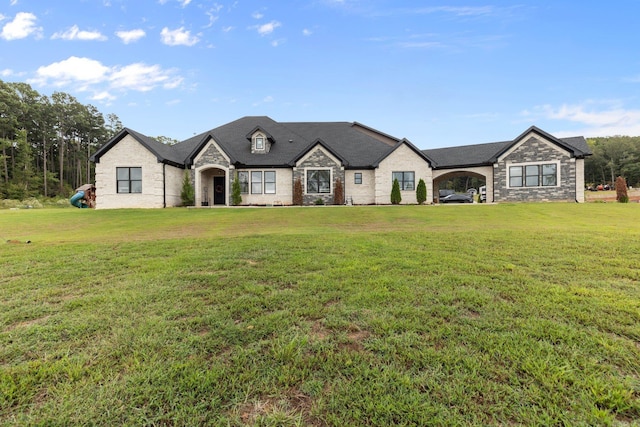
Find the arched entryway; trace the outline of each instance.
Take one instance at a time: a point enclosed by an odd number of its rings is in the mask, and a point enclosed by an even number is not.
[[[489,166],[481,167],[458,169],[433,170],[433,188],[434,202],[437,202],[439,190],[450,189],[460,192],[465,192],[473,187],[478,192],[480,187],[486,186],[486,202],[493,202],[493,167]]]
[[[199,206],[222,206],[227,205],[227,196],[228,192],[227,185],[227,171],[224,169],[215,167],[211,167],[206,169],[201,169],[198,174],[200,178],[196,180],[196,200],[199,201]]]

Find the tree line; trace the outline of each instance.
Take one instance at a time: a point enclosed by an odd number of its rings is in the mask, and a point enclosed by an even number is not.
[[[620,136],[590,138],[586,139],[594,155],[585,158],[585,183],[589,185],[608,184],[613,186],[618,176],[625,178],[628,186],[640,187],[640,137]]]
[[[22,199],[38,196],[50,197],[70,195],[73,189],[85,183],[94,183],[94,166],[89,159],[94,152],[122,129],[122,124],[115,114],[103,115],[94,105],[83,105],[75,97],[63,92],[55,92],[50,96],[40,94],[27,83],[0,81],[0,199]],[[586,139],[594,155],[585,159],[585,181],[587,185],[608,184],[613,185],[617,176],[623,176],[629,186],[640,187],[640,137],[614,136]],[[467,176],[464,182],[448,183],[463,190],[480,182],[471,182]],[[170,138],[159,136],[158,140],[168,144],[177,142]]]
[[[22,200],[29,197],[42,196],[46,197],[67,196],[76,188],[85,183],[92,183],[94,179],[94,166],[89,159],[96,150],[122,129],[122,125],[116,114],[109,114],[105,117],[95,106],[81,104],[75,97],[63,92],[55,92],[50,96],[41,95],[27,83],[15,82],[5,82],[0,79],[0,199],[15,199]]]

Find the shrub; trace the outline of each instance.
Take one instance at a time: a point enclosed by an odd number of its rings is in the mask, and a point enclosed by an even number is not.
[[[232,186],[232,204],[233,206],[237,206],[241,204],[242,203],[241,188],[237,172],[236,172],[234,176],[234,180]]]
[[[628,197],[626,181],[622,176],[618,176],[615,182],[616,194],[616,200],[621,203],[628,203],[629,199]]]
[[[317,200],[316,198],[315,205],[323,205],[325,204],[323,199],[322,198],[318,198]]]
[[[294,183],[293,193],[293,197],[292,201],[293,205],[302,206],[303,204],[303,194],[302,183],[300,179],[301,178],[297,178]]]
[[[391,203],[395,205],[400,204],[402,198],[401,196],[399,183],[397,179],[394,179],[392,188],[391,197]]]
[[[420,179],[416,190],[416,195],[417,203],[421,205],[422,204],[427,200],[427,194],[426,185],[423,179]]]
[[[183,206],[193,206],[195,203],[195,191],[193,186],[191,182],[190,172],[189,170],[185,170],[182,186],[181,197],[182,202]]]
[[[340,205],[344,204],[344,189],[341,181],[339,177],[335,182],[334,195],[334,199],[333,201],[334,205]]]

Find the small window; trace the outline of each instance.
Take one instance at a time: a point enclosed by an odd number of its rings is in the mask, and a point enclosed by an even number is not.
[[[255,139],[255,149],[258,150],[264,150],[264,138],[261,136],[257,136]]]
[[[117,193],[142,193],[142,176],[141,167],[116,167],[117,183]]]
[[[331,174],[330,170],[307,170],[307,193],[310,194],[331,193]]]
[[[240,185],[241,193],[246,194],[250,193],[249,192],[249,172],[245,171],[242,171],[238,172],[238,178]]]
[[[251,174],[251,194],[262,194],[262,172],[260,171],[252,171]]]
[[[355,173],[354,176],[354,184],[362,184],[362,173]]]
[[[398,180],[401,191],[409,191],[415,189],[415,173],[412,171],[405,171],[401,172],[392,172],[392,185],[395,180]]]
[[[276,172],[274,171],[265,171],[264,174],[264,193],[267,194],[275,194],[276,192]]]

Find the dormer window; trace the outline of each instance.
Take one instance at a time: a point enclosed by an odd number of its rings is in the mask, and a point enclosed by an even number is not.
[[[270,152],[272,146],[275,142],[274,138],[266,131],[260,127],[256,127],[250,132],[245,137],[250,141],[251,147],[251,152],[254,154],[266,154]]]

